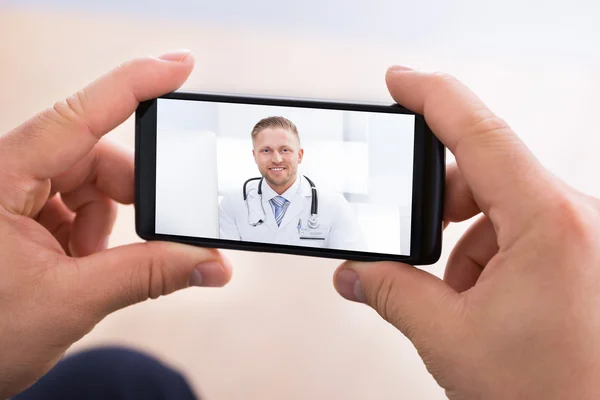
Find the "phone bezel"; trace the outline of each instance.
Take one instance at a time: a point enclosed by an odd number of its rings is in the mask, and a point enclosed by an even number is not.
[[[162,240],[178,242],[205,247],[261,252],[269,252],[348,260],[367,261],[391,260],[417,265],[425,265],[434,263],[440,258],[442,237],[444,187],[445,175],[445,148],[431,131],[425,121],[424,117],[396,104],[359,103],[304,99],[189,92],[174,92],[140,103],[135,116],[135,211],[136,231],[139,237],[145,240]],[[413,194],[411,224],[411,246],[410,255],[388,254],[252,242],[161,234],[155,232],[156,161],[157,119],[157,100],[161,98],[183,100],[322,109],[407,114],[415,115],[415,127],[413,169]]]

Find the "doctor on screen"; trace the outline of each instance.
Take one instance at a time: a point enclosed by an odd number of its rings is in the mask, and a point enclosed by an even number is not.
[[[257,242],[362,251],[368,250],[358,223],[352,209],[344,197],[336,193],[329,193],[308,177],[298,173],[298,165],[302,162],[304,154],[296,126],[288,119],[281,117],[267,117],[258,122],[252,130],[253,155],[261,176],[249,178],[242,187],[225,195],[219,205],[219,226],[221,239],[239,240]]]

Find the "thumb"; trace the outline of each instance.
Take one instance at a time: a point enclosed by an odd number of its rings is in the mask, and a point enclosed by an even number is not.
[[[231,264],[218,250],[202,248],[167,242],[146,242],[118,247],[91,255],[83,258],[73,259],[77,265],[79,283],[75,286],[85,291],[78,297],[89,303],[88,308],[99,313],[101,318],[117,310],[136,303],[159,297],[190,286],[224,286],[231,278]]]
[[[391,262],[375,262],[369,263],[348,261],[341,265],[335,273],[334,280],[337,291],[346,299],[365,303],[372,307],[386,320],[396,327],[418,347],[419,343],[435,341],[440,342],[446,333],[457,332],[450,326],[457,323],[456,313],[459,309],[460,295],[444,282],[432,274],[409,265]]]

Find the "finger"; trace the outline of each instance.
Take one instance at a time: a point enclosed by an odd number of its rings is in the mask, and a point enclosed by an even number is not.
[[[467,220],[480,212],[469,187],[456,164],[453,164],[447,167],[445,190],[444,213],[444,222],[459,222]]]
[[[225,285],[231,279],[231,264],[219,251],[167,242],[149,242],[134,244],[110,249],[84,258],[72,259],[78,267],[69,270],[75,270],[76,282],[72,290],[81,290],[79,294],[87,307],[98,313],[100,318],[114,311],[145,300],[159,297],[190,286],[203,286],[212,287]]]
[[[5,165],[18,175],[35,178],[40,180],[58,176],[69,169],[85,156],[102,136],[126,120],[136,109],[140,101],[147,100],[175,90],[180,87],[190,74],[193,66],[193,57],[186,51],[166,54],[160,58],[140,58],[126,63],[100,78],[64,101],[57,103],[53,108],[41,113],[7,135],[0,149],[0,160],[6,160]]]
[[[72,223],[75,217],[74,213],[67,208],[62,201],[60,195],[57,194],[48,199],[37,218],[37,222],[49,231],[54,237],[57,240],[65,254],[70,255],[69,245],[68,247],[71,231]]]
[[[123,204],[131,204],[134,199],[134,163],[133,150],[125,146],[106,140],[101,140],[95,147],[69,170],[51,180],[53,192],[70,192],[85,184],[92,184],[103,193],[112,199]]]
[[[498,251],[497,237],[493,226],[490,220],[486,216],[482,216],[469,228],[456,245],[449,257],[446,269],[444,275],[444,280],[451,287],[458,292],[462,292],[469,289],[474,286],[483,270],[490,260]]]
[[[111,232],[115,222],[117,214],[117,208],[116,204],[102,192],[93,185],[84,185],[73,191],[62,195],[63,202],[72,211],[76,213],[75,219],[72,224],[71,235],[69,243],[69,249],[72,256],[79,257],[86,256],[102,250],[106,249],[108,244],[108,238]]]
[[[532,209],[526,206],[536,204],[547,192],[543,177],[549,177],[524,144],[504,121],[491,112],[467,87],[448,75],[423,73],[402,67],[388,69],[386,80],[390,93],[398,103],[424,116],[430,128],[455,156],[462,175],[473,193],[474,199],[480,209],[491,217],[492,221],[498,216],[520,217]]]
[[[458,294],[444,282],[433,275],[421,270],[405,264],[389,262],[361,263],[357,262],[345,262],[336,272],[334,279],[336,288],[340,294],[348,300],[364,302],[372,307],[385,319],[396,327],[416,345],[424,341],[438,341],[442,339],[445,331],[449,330],[452,325],[460,321],[456,317],[457,306],[460,299]]]

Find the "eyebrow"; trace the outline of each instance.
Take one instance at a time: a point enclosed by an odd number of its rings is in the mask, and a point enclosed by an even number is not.
[[[259,146],[258,150],[269,149],[274,149],[270,146],[265,145],[263,146]],[[287,148],[292,149],[293,147],[289,145],[283,145],[278,147],[279,149],[283,148]]]

